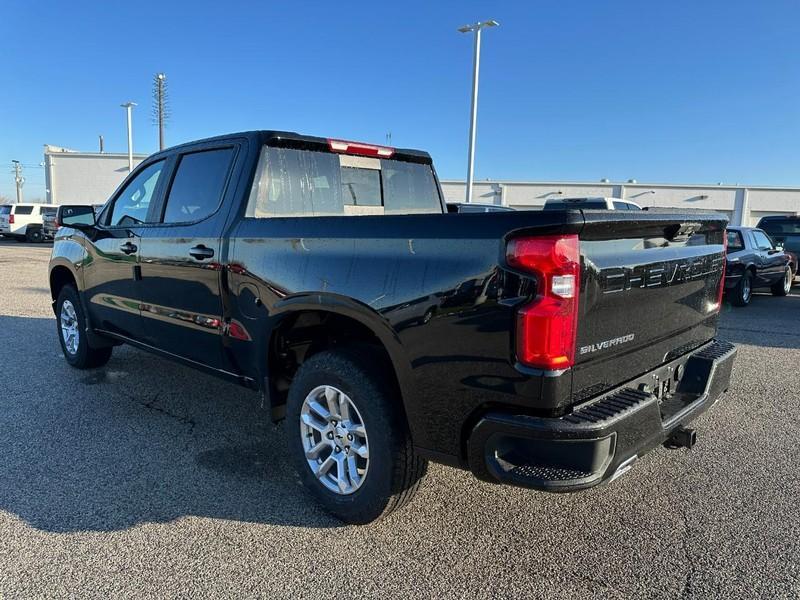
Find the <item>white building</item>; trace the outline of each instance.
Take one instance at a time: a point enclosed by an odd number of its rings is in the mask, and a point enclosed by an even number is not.
[[[486,181],[474,182],[473,202],[498,204],[518,209],[539,209],[548,198],[589,197],[589,196],[626,198],[644,207],[687,208],[725,213],[733,225],[755,225],[761,217],[776,214],[800,214],[800,188],[692,184],[619,183]],[[465,183],[461,181],[445,180],[442,185],[446,200],[450,202],[463,202],[465,197]]]
[[[46,195],[46,202],[50,204],[100,204],[106,201],[128,174],[128,155],[113,153],[87,153],[45,144],[44,149],[44,160]],[[145,155],[134,155],[133,160],[134,167],[147,157]]]

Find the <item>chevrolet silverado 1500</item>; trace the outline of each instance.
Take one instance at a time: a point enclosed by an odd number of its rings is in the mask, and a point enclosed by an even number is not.
[[[63,207],[50,264],[50,285],[63,355],[74,368],[98,367],[108,362],[114,346],[125,342],[261,391],[274,420],[286,418],[290,454],[301,480],[326,509],[348,522],[367,523],[404,504],[414,493],[430,460],[470,470],[480,479],[550,491],[578,491],[621,475],[644,453],[663,442],[690,447],[695,433],[684,426],[718,400],[728,386],[735,347],[715,338],[723,285],[725,217],[713,214],[571,209],[449,214],[430,158],[425,152],[262,130],[198,141],[159,152],[137,166],[96,216],[90,206]]]

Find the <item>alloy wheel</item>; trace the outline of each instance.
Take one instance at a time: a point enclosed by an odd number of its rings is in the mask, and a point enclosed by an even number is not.
[[[74,355],[77,353],[80,339],[78,321],[74,305],[70,300],[65,300],[62,304],[60,315],[60,325],[62,337],[65,348],[70,355]]]
[[[364,482],[369,468],[369,453],[367,432],[362,418],[355,404],[349,396],[334,386],[324,385],[315,388],[308,394],[303,403],[300,416],[300,432],[303,449],[308,466],[319,481],[329,490],[339,495],[349,495],[359,489]]]

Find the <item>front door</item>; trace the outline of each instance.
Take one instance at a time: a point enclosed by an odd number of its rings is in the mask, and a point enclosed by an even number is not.
[[[775,251],[774,245],[770,239],[763,231],[757,229],[752,231],[753,236],[758,252],[759,260],[761,263],[760,273],[761,277],[760,285],[771,285],[783,278],[785,267],[785,259],[782,253]]]
[[[154,201],[159,194],[165,162],[161,160],[139,168],[132,178],[118,193],[100,217],[100,222],[96,230],[85,241],[87,255],[82,264],[87,307],[93,327],[141,341],[142,333],[140,314],[140,286],[138,272],[141,237]]]
[[[227,325],[223,319],[221,284],[223,260],[221,238],[229,204],[223,203],[237,152],[237,146],[229,144],[223,147],[201,146],[183,152],[174,159],[174,173],[164,195],[157,224],[147,229],[141,242],[141,268],[142,314],[147,343],[177,356],[219,369],[223,363],[222,340]]]

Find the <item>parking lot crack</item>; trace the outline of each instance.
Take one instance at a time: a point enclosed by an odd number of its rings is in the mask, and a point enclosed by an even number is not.
[[[149,410],[168,417],[188,426],[188,433],[192,434],[196,425],[195,421],[189,417],[177,414],[170,411],[164,407],[157,404],[160,393],[156,393],[150,400],[144,401],[134,398],[135,401]]]

